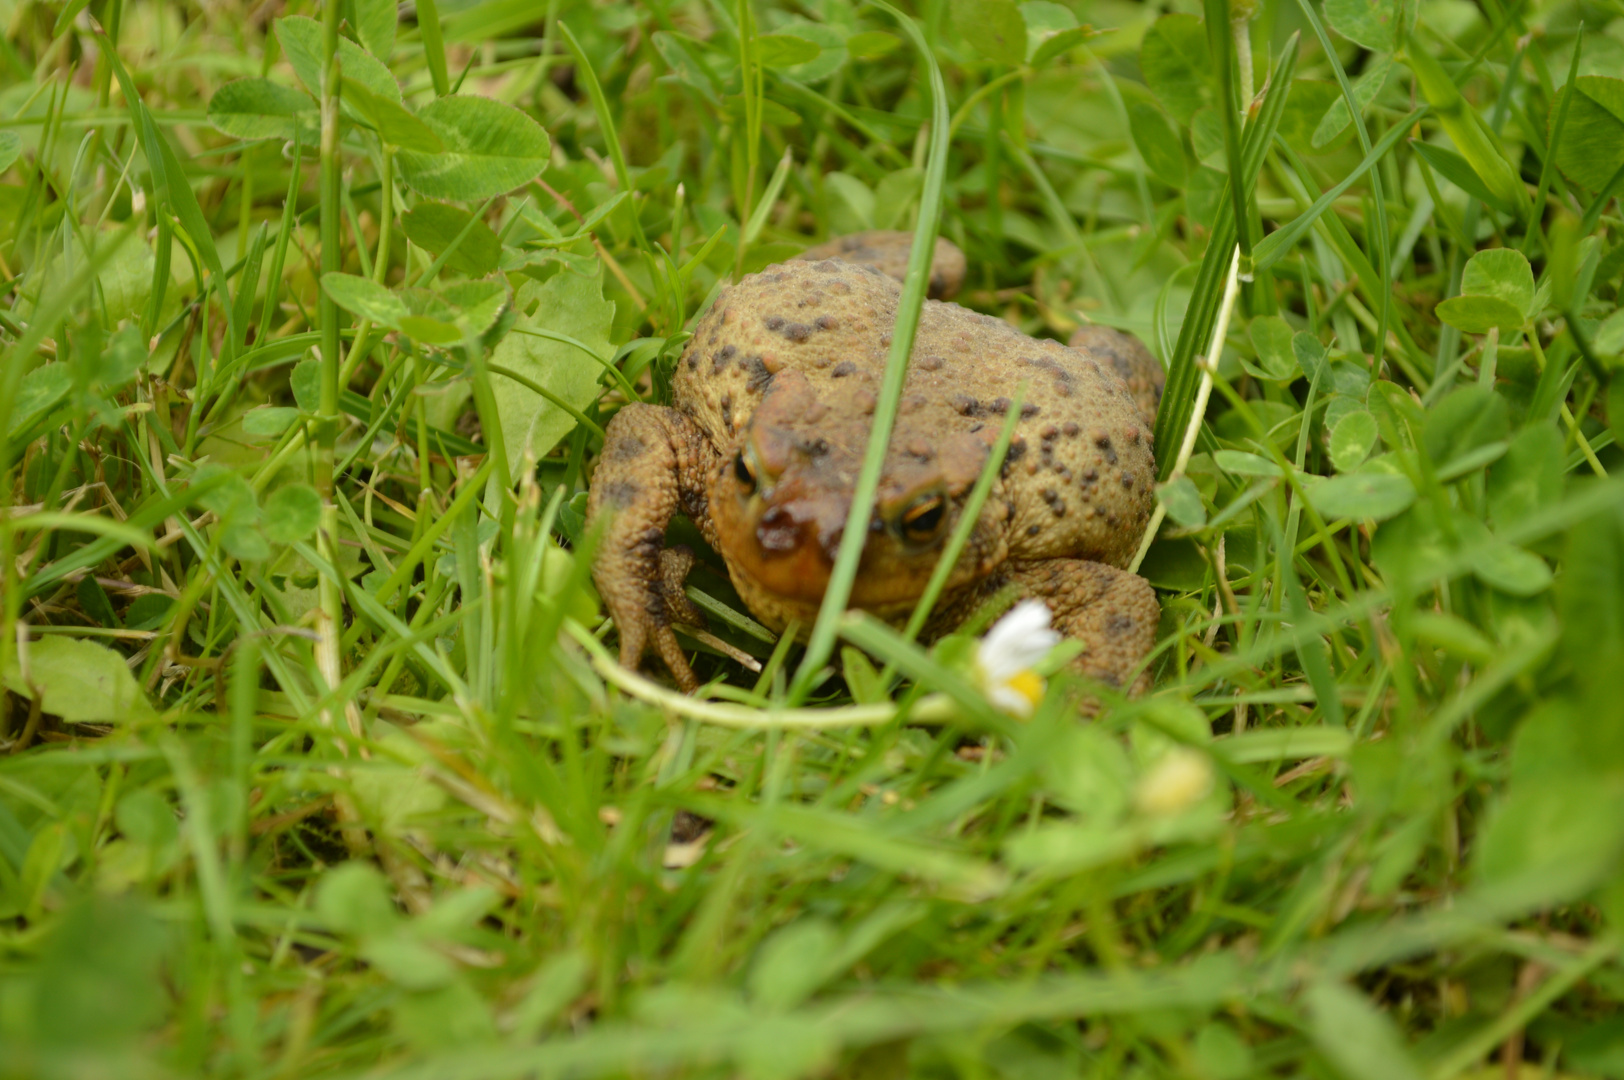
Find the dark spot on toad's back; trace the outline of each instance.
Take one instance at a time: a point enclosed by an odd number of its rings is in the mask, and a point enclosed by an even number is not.
[[[844,377],[853,374],[858,370],[857,365],[853,362],[848,360],[837,363],[830,373],[831,377],[838,378]]]
[[[803,342],[811,336],[813,330],[804,323],[796,322],[790,322],[783,326],[781,332],[784,337],[792,342]]]
[[[778,332],[785,326],[786,321],[783,317],[776,315],[771,315],[763,318],[763,324],[769,331]]]
[[[760,356],[752,356],[740,362],[740,368],[747,373],[746,390],[752,392],[758,392],[766,387],[771,381],[772,375]]]
[[[602,493],[602,497],[610,506],[619,510],[631,506],[637,499],[641,490],[640,485],[630,480],[619,480],[606,484]]]

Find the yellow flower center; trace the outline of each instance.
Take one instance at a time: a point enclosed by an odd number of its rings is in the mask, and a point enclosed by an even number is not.
[[[1040,676],[1030,669],[1025,669],[1013,675],[1004,684],[1027,699],[1035,709],[1043,697],[1045,686],[1044,681]]]

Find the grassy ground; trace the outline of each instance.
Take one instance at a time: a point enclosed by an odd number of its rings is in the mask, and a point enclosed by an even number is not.
[[[0,67],[0,432],[0,699],[0,1076],[993,1076],[1624,1077],[1624,492],[1621,273],[1624,269],[1624,8],[1615,0],[1225,2],[919,0],[904,14],[882,4],[457,0],[269,5],[5,0]],[[967,677],[967,638],[922,649],[873,622],[825,620],[809,658],[749,622],[713,556],[690,578],[720,646],[694,644],[706,702],[620,672],[585,569],[584,494],[604,424],[627,400],[663,401],[690,323],[723,283],[832,234],[871,227],[938,229],[969,254],[964,303],[1056,338],[1088,319],[1137,332],[1171,368],[1157,435],[1166,517],[1143,565],[1164,606],[1152,693],[1079,726],[1065,676],[1027,722],[990,710]]]

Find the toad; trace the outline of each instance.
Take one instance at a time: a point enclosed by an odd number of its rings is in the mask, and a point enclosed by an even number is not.
[[[721,557],[746,607],[774,630],[811,627],[831,574],[870,431],[900,295],[899,282],[871,267],[833,258],[773,265],[723,291],[698,323],[672,378],[673,405],[628,404],[612,419],[590,488],[588,524],[608,519],[592,573],[619,630],[621,662],[632,669],[652,649],[686,691],[698,684],[671,625],[704,623],[682,588],[695,556],[685,548],[665,546],[666,525],[677,510],[686,514]],[[1007,455],[927,627],[927,637],[944,633],[1007,586],[1048,604],[1057,630],[1085,644],[1075,666],[1088,676],[1125,688],[1153,643],[1160,610],[1149,583],[1126,571],[1155,505],[1150,422],[1110,356],[1029,337],[1001,320],[949,303],[926,300],[850,604],[897,624],[909,617],[991,451],[1019,383],[1028,387]]]

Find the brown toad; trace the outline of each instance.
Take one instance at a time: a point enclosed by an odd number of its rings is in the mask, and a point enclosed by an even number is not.
[[[771,627],[811,626],[843,534],[891,340],[901,286],[875,269],[833,259],[771,266],[724,291],[699,322],[673,377],[673,407],[630,404],[613,417],[590,490],[589,521],[609,517],[593,573],[620,633],[621,661],[632,668],[652,646],[685,690],[698,685],[670,624],[702,622],[681,589],[693,554],[665,547],[665,529],[675,511],[687,513],[722,558],[748,609]],[[1152,645],[1160,609],[1148,582],[1125,571],[1151,515],[1155,474],[1149,423],[1109,359],[1027,336],[1005,322],[949,303],[926,301],[851,603],[894,622],[906,619],[933,571],[1021,382],[1029,385],[1009,453],[926,632],[944,633],[995,592],[1009,585],[1050,605],[1057,630],[1086,643],[1077,667],[1094,677],[1123,686]]]

